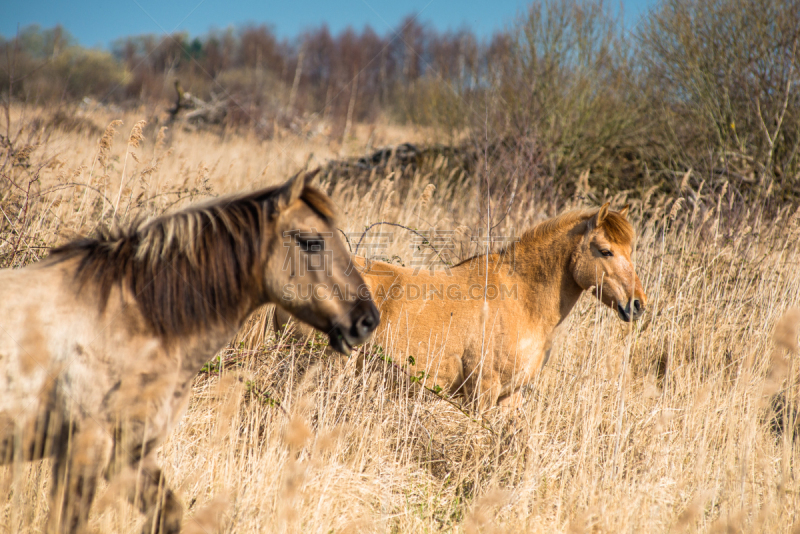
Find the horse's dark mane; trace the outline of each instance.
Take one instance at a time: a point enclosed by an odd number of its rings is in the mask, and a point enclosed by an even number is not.
[[[124,229],[101,230],[95,237],[78,239],[51,251],[51,257],[58,261],[78,259],[75,276],[78,290],[91,284],[98,288],[101,309],[105,308],[112,289],[118,287],[129,290],[149,327],[160,337],[170,338],[188,334],[200,327],[209,327],[235,315],[256,295],[263,294],[263,277],[255,270],[265,262],[270,216],[275,212],[278,188],[274,187],[235,197],[219,199],[207,204],[193,207],[140,224],[135,223]],[[333,208],[327,196],[308,186],[302,192],[301,199],[326,222],[333,224]]]

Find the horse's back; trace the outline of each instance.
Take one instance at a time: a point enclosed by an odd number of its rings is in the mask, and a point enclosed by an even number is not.
[[[27,375],[41,366],[37,364],[39,360],[48,356],[51,350],[47,342],[49,331],[53,329],[58,306],[57,301],[60,288],[55,287],[50,271],[36,267],[0,270],[0,356],[0,363],[4,368],[4,373],[0,374],[0,380],[11,380],[8,375]],[[14,369],[14,364],[20,368]]]
[[[51,399],[60,382],[65,382],[65,371],[70,367],[70,375],[85,365],[81,360],[81,347],[90,345],[98,335],[86,321],[87,313],[92,313],[65,284],[65,270],[60,266],[43,262],[25,268],[0,270],[0,411],[18,416],[34,411],[46,399]],[[89,400],[76,398],[80,402]]]
[[[11,449],[7,448],[17,439],[12,434],[33,426],[45,405],[49,404],[54,392],[54,378],[58,376],[57,361],[57,348],[53,343],[54,316],[60,315],[57,310],[58,288],[54,287],[53,278],[47,270],[37,264],[28,268],[0,270],[0,421],[7,421],[0,430],[0,462],[10,460]]]

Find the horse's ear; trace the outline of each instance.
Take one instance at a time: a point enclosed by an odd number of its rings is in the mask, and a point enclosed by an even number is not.
[[[313,171],[309,172],[302,171],[296,174],[280,187],[278,194],[278,205],[281,210],[292,204],[300,198],[305,187],[310,180],[319,172],[319,167]]]
[[[301,197],[305,185],[305,181],[301,173],[298,173],[281,186],[278,192],[277,199],[277,204],[279,209],[282,210],[289,206]]]
[[[628,211],[629,213],[630,204],[626,204],[623,208],[620,209],[618,213],[624,218],[627,219]]]
[[[610,202],[606,202],[599,210],[595,216],[590,220],[591,229],[600,227],[603,223],[608,214]]]

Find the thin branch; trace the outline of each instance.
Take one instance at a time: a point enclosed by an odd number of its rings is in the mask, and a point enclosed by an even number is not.
[[[64,183],[60,185],[44,191],[42,191],[32,197],[33,198],[41,197],[49,193],[68,188],[69,187],[84,187],[93,191],[106,198],[104,199],[110,203],[109,199],[105,197],[104,193],[97,188],[93,186],[86,184],[80,183],[70,182],[68,183]]]
[[[428,245],[439,255],[439,252],[431,243],[429,238],[413,229],[403,225],[397,223],[385,222],[377,222],[369,226],[362,234],[357,244],[354,254],[357,254],[361,244],[365,236],[370,230],[376,226],[381,225],[388,225],[402,228],[426,240]]]
[[[518,186],[518,180],[517,171],[515,171],[514,184],[513,191],[512,189],[511,195],[508,202],[507,207],[503,216],[495,225],[490,228],[493,230],[499,226],[508,215],[510,211],[512,205],[515,198]],[[508,186],[507,182],[506,189]]]
[[[337,228],[343,236],[348,246],[348,248],[351,254],[353,253],[351,244],[348,236],[342,229],[337,227]]]

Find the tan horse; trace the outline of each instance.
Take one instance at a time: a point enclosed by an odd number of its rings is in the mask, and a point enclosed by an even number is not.
[[[499,253],[474,257],[446,270],[434,273],[356,258],[355,262],[364,268],[363,275],[381,311],[381,327],[376,338],[395,362],[405,365],[412,376],[423,378],[428,387],[439,387],[452,394],[462,394],[483,409],[497,404],[515,406],[520,400],[519,390],[539,372],[549,355],[554,330],[568,315],[584,291],[590,290],[625,322],[637,319],[644,311],[646,297],[631,261],[634,230],[626,218],[627,208],[617,212],[609,211],[607,203],[601,209],[572,211],[544,222],[522,235],[520,240]],[[288,322],[286,314],[276,313],[276,325]],[[309,329],[299,326],[300,333],[307,334]]]
[[[22,269],[0,271],[0,458],[5,463],[55,457],[48,530],[58,532],[84,531],[99,474],[112,477],[124,469],[139,475],[127,488],[128,498],[149,516],[143,532],[177,533],[181,529],[182,507],[171,490],[167,488],[154,458],[156,448],[175,426],[188,405],[192,382],[199,369],[230,339],[252,311],[263,303],[274,302],[331,336],[331,345],[344,352],[367,339],[379,322],[378,312],[372,300],[342,300],[317,291],[319,298],[294,301],[282,300],[286,285],[331,283],[356,286],[363,283],[358,271],[347,274],[350,256],[337,236],[330,200],[297,176],[282,186],[222,200],[165,216],[125,232],[75,241],[52,251],[49,259]],[[301,266],[317,264],[325,251],[325,269],[305,269]]]

